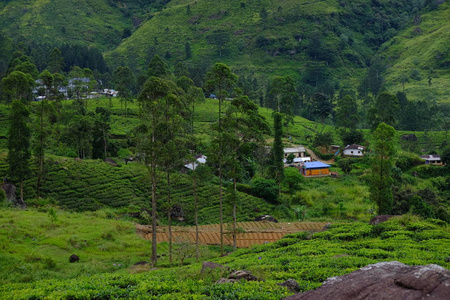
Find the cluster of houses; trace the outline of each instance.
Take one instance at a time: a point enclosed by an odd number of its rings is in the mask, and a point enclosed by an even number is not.
[[[57,89],[60,94],[64,95],[64,99],[69,99],[71,94],[78,92],[82,92],[81,98],[91,99],[99,97],[100,95],[104,95],[110,97],[118,97],[118,91],[111,89],[104,89],[97,91],[89,91],[89,84],[91,81],[91,79],[87,77],[82,77],[80,78],[73,78],[69,79],[66,86],[58,86]],[[42,79],[35,80],[35,86],[33,90],[34,100],[36,101],[40,101],[46,98],[44,95],[39,95],[39,91],[46,88],[43,83]]]
[[[331,165],[318,161],[312,161],[311,157],[306,155],[306,149],[300,145],[295,147],[284,148],[284,167],[294,167],[298,169],[300,173],[307,177],[314,177],[329,176],[334,174],[330,170]],[[352,144],[345,147],[342,152],[342,156],[356,158],[364,156],[365,147],[360,145]],[[184,166],[186,171],[190,170],[194,170],[201,164],[205,164],[207,160],[206,156],[202,154],[195,155],[195,162],[187,162]],[[437,165],[442,166],[443,164],[439,155],[422,155],[421,158],[425,160],[425,164]],[[339,146],[335,146],[335,155],[339,154]]]

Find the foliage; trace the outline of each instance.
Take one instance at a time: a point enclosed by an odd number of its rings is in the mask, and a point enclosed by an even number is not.
[[[283,184],[287,185],[288,189],[291,194],[301,188],[301,184],[304,180],[303,176],[301,174],[297,168],[295,168],[289,167],[291,168],[286,168],[284,172],[284,177]]]
[[[252,195],[262,198],[271,203],[277,203],[278,195],[278,185],[275,181],[271,179],[259,178],[254,178],[251,183],[251,187]]]
[[[373,107],[370,109],[368,117],[373,130],[377,128],[380,123],[385,123],[390,126],[395,126],[398,118],[397,116],[399,112],[399,105],[398,100],[396,96],[388,93],[384,92],[377,97]]]
[[[271,152],[272,160],[272,165],[271,167],[272,171],[272,175],[276,182],[280,185],[284,177],[284,161],[283,163],[284,155],[283,145],[281,140],[283,133],[282,114],[278,112],[274,112],[273,118],[274,122],[274,139],[272,148]]]
[[[20,184],[20,198],[23,202],[24,196],[24,180],[30,175],[31,171],[29,163],[29,160],[31,156],[30,145],[31,131],[28,124],[29,112],[28,108],[19,100],[14,100],[12,103],[12,107],[10,117],[10,124],[8,132],[8,154],[7,159],[9,167],[8,172],[10,178]]]
[[[223,275],[221,271],[200,273],[201,264],[196,264],[175,268],[165,268],[139,274],[108,274],[77,278],[70,280],[54,280],[5,285],[0,288],[0,295],[12,298],[21,299],[35,297],[75,297],[89,299],[102,297],[127,298],[149,297],[163,299],[280,299],[292,294],[288,290],[275,284],[291,278],[299,283],[301,292],[317,288],[328,278],[346,274],[370,264],[382,261],[398,261],[411,265],[437,264],[448,269],[449,263],[445,261],[450,238],[447,226],[437,222],[395,218],[375,226],[364,223],[350,223],[334,224],[326,231],[311,235],[305,232],[291,234],[275,243],[256,246],[249,249],[241,249],[225,257],[213,261],[237,270],[247,269],[263,281],[244,281],[232,284],[214,284]]]
[[[370,186],[371,198],[373,202],[377,204],[379,214],[390,214],[392,209],[393,196],[392,195],[392,188],[393,180],[391,176],[391,169],[393,165],[393,156],[395,153],[395,146],[393,140],[395,136],[395,129],[385,123],[381,123],[374,132],[374,140],[375,142],[374,147],[375,155],[372,160],[372,174]]]

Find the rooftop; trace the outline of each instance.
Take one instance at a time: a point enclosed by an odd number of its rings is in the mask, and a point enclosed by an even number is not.
[[[304,164],[306,169],[314,169],[327,168],[331,167],[331,166],[322,162],[316,161],[312,162],[305,162]]]

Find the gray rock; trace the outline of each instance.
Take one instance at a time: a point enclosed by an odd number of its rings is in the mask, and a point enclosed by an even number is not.
[[[73,254],[69,257],[69,262],[71,263],[78,262],[80,259],[77,255]]]
[[[22,207],[20,208],[24,209],[26,208],[26,204],[20,199],[17,199],[16,196],[16,188],[11,182],[10,184],[6,178],[3,180],[3,184],[1,184],[1,188],[3,189],[5,193],[6,199],[12,203],[17,207]]]
[[[233,279],[221,278],[217,281],[216,280],[216,284],[232,283],[236,282],[237,281]]]
[[[367,266],[344,276],[334,277],[327,279],[322,286],[317,289],[298,294],[285,298],[287,300],[304,300],[308,299],[321,300],[329,300],[366,299],[364,300],[400,299],[417,300],[421,299],[438,300],[449,299],[450,291],[450,271],[437,265],[415,266],[409,266],[396,261],[390,262],[383,262]]]
[[[205,271],[214,269],[218,268],[225,269],[229,269],[229,267],[224,266],[217,263],[206,261],[205,260],[202,264],[202,266],[201,273],[205,272]]]
[[[277,285],[286,287],[288,290],[294,293],[298,293],[300,291],[300,287],[298,283],[293,279],[289,279],[282,283],[277,283]]]
[[[238,271],[233,271],[228,277],[228,279],[240,280],[255,281],[259,281],[259,279],[253,275],[248,271],[244,270],[236,270]]]

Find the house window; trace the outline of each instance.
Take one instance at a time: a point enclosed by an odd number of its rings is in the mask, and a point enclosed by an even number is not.
[[[358,151],[358,155],[359,154],[362,152]]]
[[[353,151],[351,151],[351,154],[353,154]]]

